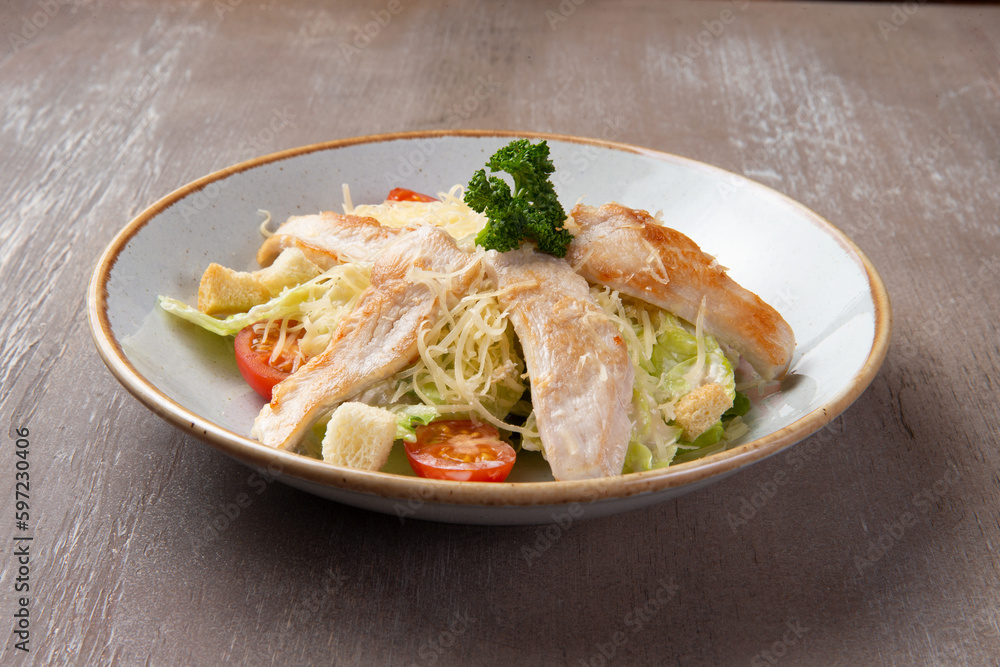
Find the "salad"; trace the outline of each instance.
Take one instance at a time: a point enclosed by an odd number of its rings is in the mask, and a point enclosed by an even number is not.
[[[382,470],[394,449],[403,450],[415,475],[463,481],[504,481],[522,451],[541,451],[557,479],[579,479],[639,472],[692,461],[725,449],[747,432],[748,390],[771,382],[786,371],[794,346],[793,332],[774,309],[730,279],[720,265],[692,241],[643,211],[612,203],[597,207],[578,205],[567,215],[548,178],[554,170],[546,144],[517,140],[499,151],[465,185],[432,196],[394,188],[382,203],[355,205],[345,184],[343,212],[292,217],[276,228],[261,224],[260,270],[243,273],[212,263],[202,276],[197,307],[163,295],[159,307],[215,334],[232,338],[240,373],[263,403],[251,435],[263,443],[346,467]]]

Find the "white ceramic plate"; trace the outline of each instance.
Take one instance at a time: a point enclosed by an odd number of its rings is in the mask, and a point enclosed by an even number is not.
[[[255,159],[201,178],[156,202],[122,229],[99,260],[89,288],[89,321],[98,350],[112,372],[133,395],[162,418],[243,462],[264,469],[285,483],[336,501],[400,516],[461,523],[514,524],[550,522],[557,516],[599,516],[647,506],[705,486],[811,435],[847,408],[867,387],[884,359],[892,321],[884,284],[865,256],[845,235],[814,213],[777,192],[726,171],[672,155],[621,144],[565,136],[468,131],[382,135],[317,144]],[[452,482],[342,468],[263,446],[247,436],[263,402],[242,382],[233,359],[231,342],[173,318],[156,307],[156,295],[169,295],[195,303],[199,276],[210,262],[251,270],[260,239],[258,209],[268,210],[278,222],[290,215],[342,209],[342,184],[349,183],[354,203],[378,203],[393,186],[433,193],[467,181],[494,151],[516,137],[547,140],[557,169],[553,179],[567,209],[579,200],[596,206],[611,200],[662,214],[667,224],[685,233],[728,268],[732,277],[779,310],[794,330],[798,346],[783,390],[750,412],[751,430],[735,448],[687,464],[621,477],[573,482],[553,482],[545,464],[527,458],[505,484]]]

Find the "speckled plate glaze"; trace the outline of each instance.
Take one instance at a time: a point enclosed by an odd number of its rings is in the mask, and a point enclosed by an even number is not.
[[[169,194],[136,217],[113,240],[97,264],[89,288],[88,319],[99,353],[118,380],[142,403],[166,421],[284,483],[339,502],[407,518],[478,524],[527,524],[606,515],[641,508],[703,487],[812,435],[846,409],[868,386],[884,359],[892,327],[889,300],[881,277],[856,245],[829,222],[777,192],[729,172],[677,156],[628,145],[567,136],[486,131],[458,131],[380,135],[321,143],[257,158],[208,175]],[[428,480],[408,475],[345,469],[266,447],[247,437],[262,401],[242,382],[233,359],[231,339],[220,338],[167,315],[156,306],[156,295],[170,295],[195,303],[200,275],[209,262],[250,270],[259,244],[260,209],[268,210],[278,222],[290,215],[342,209],[342,184],[349,183],[354,203],[380,202],[393,186],[433,193],[467,181],[495,150],[515,137],[548,140],[557,170],[554,179],[561,201],[569,206],[578,201],[596,205],[610,201],[662,213],[666,223],[692,237],[705,251],[715,255],[737,281],[777,308],[791,325],[798,341],[790,372],[779,393],[756,405],[750,415],[751,429],[738,446],[705,459],[645,473],[587,481],[555,482],[538,456],[519,462],[509,482],[498,484]]]

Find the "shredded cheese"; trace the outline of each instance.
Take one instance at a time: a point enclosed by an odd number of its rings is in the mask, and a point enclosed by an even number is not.
[[[704,382],[707,370],[705,362],[706,356],[704,333],[704,323],[706,311],[707,301],[704,296],[701,301],[696,321],[696,329],[695,336],[697,343],[697,357],[691,369],[686,373],[684,377],[688,384],[692,389],[701,386]]]
[[[418,360],[395,376],[397,399],[411,393],[426,404],[434,406],[443,413],[469,416],[491,424],[500,429],[525,434],[527,429],[502,421],[525,391],[524,365],[505,311],[501,309],[492,284],[482,270],[468,291],[460,298],[454,298],[438,320],[423,330],[418,338]],[[441,274],[423,273],[415,274],[415,279],[422,280],[430,287],[438,291],[438,298],[444,302],[448,298],[440,282]]]
[[[272,218],[270,211],[258,209],[258,213],[265,216],[265,218],[258,228],[262,236],[268,238],[274,235],[275,231],[270,228],[270,225]]]
[[[386,226],[398,228],[414,225],[431,225],[441,227],[459,241],[465,241],[464,249],[470,249],[474,244],[467,243],[486,226],[487,220],[486,216],[471,209],[463,200],[463,186],[454,184],[448,192],[438,192],[439,201],[431,202],[387,201],[381,204],[354,206],[350,197],[349,187],[346,183],[343,187],[344,195],[344,213],[353,215],[373,217]]]
[[[305,291],[304,299],[273,314],[268,318],[265,333],[275,326],[280,327],[278,339],[271,357],[272,361],[290,352],[287,348],[298,337],[294,366],[295,370],[309,358],[317,355],[325,349],[342,317],[353,310],[359,296],[369,285],[369,270],[360,264],[342,264],[332,268],[308,282],[290,289]]]

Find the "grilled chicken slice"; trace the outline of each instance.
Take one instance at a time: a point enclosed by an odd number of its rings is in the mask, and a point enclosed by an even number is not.
[[[356,308],[342,319],[327,348],[274,388],[271,402],[263,407],[255,421],[251,435],[263,443],[281,449],[292,449],[322,414],[380,381],[384,380],[414,361],[417,355],[417,339],[424,326],[442,311],[442,296],[464,293],[480,270],[480,259],[459,250],[448,233],[438,228],[427,226],[403,233],[376,258],[371,273],[371,286],[360,296]]]
[[[349,261],[371,263],[382,249],[398,237],[402,230],[383,226],[374,218],[340,214],[333,212],[323,212],[318,214],[291,217],[277,229],[274,235],[267,239],[258,251],[257,260],[261,266],[269,266],[285,248],[293,247],[301,250],[309,260],[326,270],[337,264]]]
[[[597,208],[578,204],[571,212],[580,229],[567,254],[567,259],[583,277],[665,309],[690,322],[696,321],[703,298],[706,302],[705,329],[719,340],[730,345],[744,357],[762,377],[769,380],[784,374],[792,358],[795,342],[791,328],[775,309],[731,279],[713,257],[701,251],[697,244],[684,234],[661,225],[645,211],[629,209],[614,202]]]
[[[545,454],[556,480],[571,480],[621,475],[632,426],[629,419],[634,377],[626,346],[615,326],[591,297],[588,284],[563,260],[538,253],[526,246],[520,250],[503,253],[491,251],[486,254],[486,270],[499,288],[499,302],[507,310],[524,351],[527,368],[531,381],[531,397]]]

